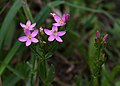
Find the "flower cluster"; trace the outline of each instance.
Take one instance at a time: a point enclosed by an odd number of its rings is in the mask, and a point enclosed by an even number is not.
[[[103,37],[101,36],[99,31],[97,31],[96,34],[95,42],[97,43],[95,43],[96,47],[100,46],[98,47],[104,47],[106,44],[106,39],[108,38],[108,34],[105,34]]]
[[[38,30],[34,30],[34,28],[36,24],[36,23],[31,24],[30,20],[28,20],[26,24],[19,23],[21,24],[19,25],[23,28],[25,35],[26,36],[22,36],[17,39],[22,42],[26,42],[26,46],[29,46],[32,42],[36,43],[39,42],[37,38],[34,37],[37,36],[38,32]],[[31,31],[32,31],[32,32],[31,33]]]
[[[58,31],[58,27],[60,26],[64,26],[70,17],[70,15],[68,14],[63,14],[63,16],[61,17],[55,14],[56,13],[51,13],[52,16],[56,22],[56,23],[51,24],[54,26],[52,26],[52,30],[46,29],[44,29],[45,34],[49,35],[48,40],[48,41],[52,42],[50,41],[54,41],[54,39],[58,41],[59,42],[63,42],[63,40],[59,37],[65,35],[66,33],[66,31]],[[40,41],[36,38],[35,38],[38,34],[39,31],[36,29],[35,31],[34,28],[36,25],[36,23],[31,24],[31,21],[29,20],[25,23],[27,24],[20,23],[20,25],[23,29],[25,34],[25,36],[19,37],[18,40],[22,42],[26,42],[26,46],[29,46],[32,42],[36,43]]]
[[[96,33],[96,37],[98,37],[94,40],[97,42],[99,42],[99,41],[101,37],[104,42],[105,42],[108,37],[108,34],[106,34],[103,38],[100,36],[100,32],[98,31]]]
[[[59,37],[65,35],[66,31],[59,31],[58,33],[58,27],[60,26],[64,26],[70,17],[70,15],[68,14],[63,14],[62,18],[55,14],[56,13],[51,13],[52,16],[56,22],[57,23],[53,23],[52,30],[46,29],[44,29],[44,32],[48,35],[49,35],[48,41],[54,41],[55,38],[58,42],[63,42],[63,40]]]

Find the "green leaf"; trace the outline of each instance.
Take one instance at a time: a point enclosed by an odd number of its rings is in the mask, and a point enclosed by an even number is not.
[[[16,14],[21,7],[22,5],[20,1],[21,0],[16,0],[12,7],[11,7],[4,20],[1,27],[0,32],[0,50],[2,48],[2,44],[4,40],[6,34],[9,29],[9,26],[13,20]]]
[[[120,80],[116,82],[115,85],[116,86],[120,86]]]
[[[21,79],[19,78],[12,74],[13,75],[10,75],[6,78],[4,79],[3,84],[2,86],[15,86],[15,84]]]
[[[110,75],[110,79],[113,80],[114,80],[115,76],[120,73],[120,65],[118,65],[114,67]]]
[[[55,69],[53,65],[50,65],[52,66],[48,69],[47,73],[48,71],[47,75],[46,82],[48,85],[54,80],[55,74]]]
[[[47,73],[46,68],[46,64],[43,60],[42,62],[40,62],[39,67],[38,71],[39,69],[39,74],[42,81],[45,83],[46,77],[46,71]]]

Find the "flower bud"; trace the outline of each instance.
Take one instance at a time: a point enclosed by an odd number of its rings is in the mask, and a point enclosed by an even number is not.
[[[44,35],[43,28],[41,26],[39,29],[41,35],[43,36]]]
[[[95,41],[96,43],[99,42],[98,38],[95,38]]]
[[[70,16],[70,14],[65,14],[65,22],[69,20]]]
[[[100,37],[100,32],[98,30],[96,33],[97,38],[98,37]]]
[[[53,17],[57,14],[53,13],[51,13],[49,14],[53,16],[51,17]]]
[[[103,38],[104,42],[108,37],[108,34],[106,34]]]

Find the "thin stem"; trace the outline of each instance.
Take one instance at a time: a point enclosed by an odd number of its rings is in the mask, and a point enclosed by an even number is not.
[[[33,58],[33,61],[32,70],[30,82],[31,82],[31,86],[34,86],[34,82],[33,84],[34,80],[34,76],[35,64],[36,58]]]
[[[90,81],[89,86],[94,86],[92,85],[93,81],[93,75]]]
[[[42,56],[36,51],[34,47],[31,46],[31,49],[42,58]]]

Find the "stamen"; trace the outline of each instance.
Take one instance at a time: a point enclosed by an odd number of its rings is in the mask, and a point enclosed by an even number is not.
[[[31,36],[29,34],[28,39],[31,39]]]

